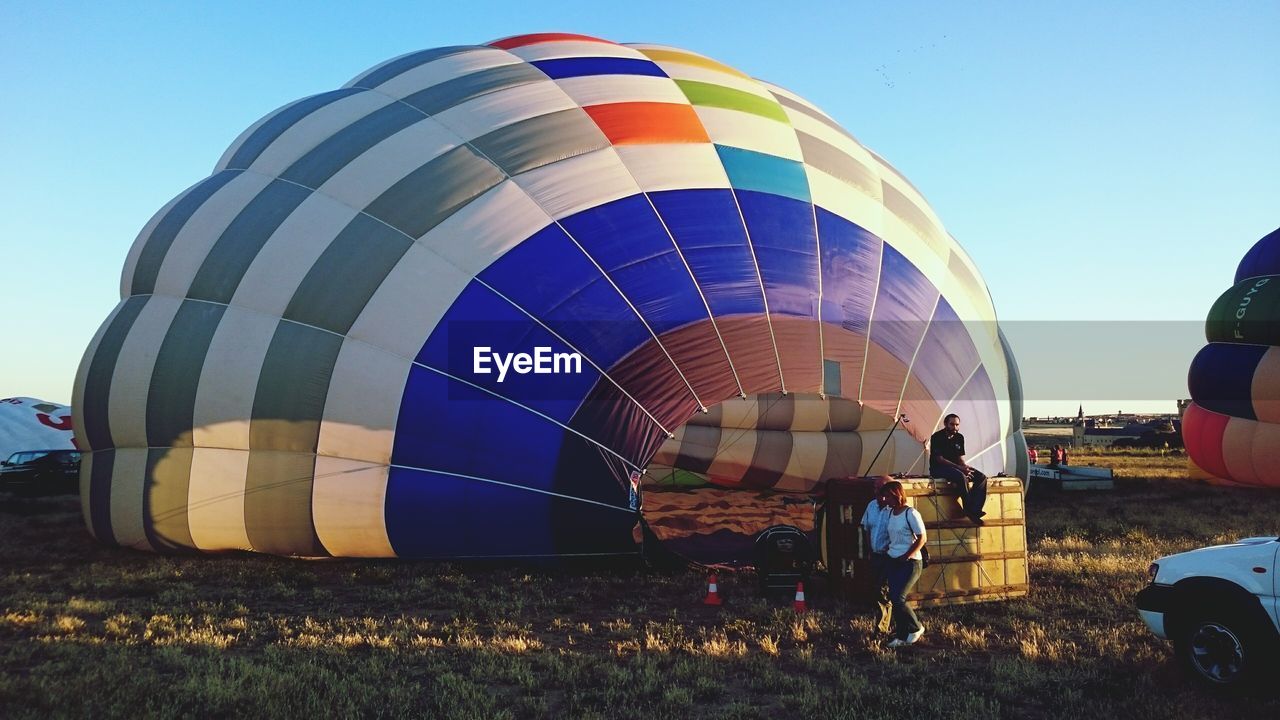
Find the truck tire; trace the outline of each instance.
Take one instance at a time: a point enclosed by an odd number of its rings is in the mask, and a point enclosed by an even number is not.
[[[1242,692],[1256,685],[1273,651],[1266,628],[1260,626],[1250,609],[1236,604],[1215,603],[1216,607],[1200,606],[1192,609],[1179,624],[1179,630],[1174,638],[1175,650],[1179,662],[1185,671],[1202,686],[1214,691],[1229,693]]]

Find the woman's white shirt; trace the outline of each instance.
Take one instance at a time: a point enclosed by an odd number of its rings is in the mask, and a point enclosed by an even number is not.
[[[918,511],[909,507],[899,514],[889,514],[887,525],[890,543],[888,553],[890,557],[897,558],[903,556],[915,541],[917,536],[925,537],[925,528],[922,518]],[[921,552],[917,549],[909,559],[921,559]]]

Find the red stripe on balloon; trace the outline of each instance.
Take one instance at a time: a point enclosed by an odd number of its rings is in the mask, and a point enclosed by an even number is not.
[[[492,42],[489,46],[501,49],[510,49],[523,46],[541,43],[561,41],[574,41],[593,42],[616,45],[614,42],[585,35],[566,33],[536,33],[509,37]]]
[[[1187,408],[1183,417],[1183,433],[1185,446],[1191,458],[1199,467],[1212,475],[1227,479],[1228,474],[1223,455],[1223,438],[1230,416],[1206,410],[1193,402]]]

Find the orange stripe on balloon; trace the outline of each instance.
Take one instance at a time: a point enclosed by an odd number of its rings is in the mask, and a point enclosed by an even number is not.
[[[1280,347],[1272,346],[1264,353],[1254,371],[1251,386],[1252,405],[1256,417],[1259,422],[1280,424]]]
[[[492,42],[489,46],[501,49],[509,49],[534,44],[559,41],[572,41],[595,42],[613,45],[618,43],[586,35],[566,33],[537,33],[509,37]]]
[[[1235,417],[1229,417],[1223,432],[1221,447],[1223,463],[1226,472],[1223,476],[1238,483],[1250,485],[1258,484],[1259,473],[1254,463],[1253,448],[1257,433],[1258,424],[1253,421]]]
[[[684,143],[709,143],[710,139],[701,123],[692,106],[672,103],[633,102],[590,106],[584,108],[614,145]]]
[[[1280,466],[1280,425],[1258,422],[1251,422],[1253,435],[1250,449],[1251,453],[1252,465],[1255,471],[1254,484],[1269,487],[1280,486],[1280,476],[1274,469]]]

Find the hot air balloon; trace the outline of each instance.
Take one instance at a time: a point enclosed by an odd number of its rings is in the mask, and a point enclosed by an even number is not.
[[[73,436],[71,407],[29,397],[0,398],[0,460],[7,458],[14,452],[30,450],[72,449],[76,447]]]
[[[213,172],[164,206],[143,229],[125,261],[121,301],[88,347],[76,381],[76,417],[89,451],[83,466],[86,522],[99,541],[150,550],[247,550],[299,556],[433,557],[560,556],[632,553],[644,486],[660,486],[676,472],[727,488],[811,492],[824,477],[865,474],[883,443],[876,472],[923,469],[923,442],[949,411],[964,416],[970,462],[988,474],[1026,472],[1016,370],[978,270],[911,184],[816,106],[792,93],[691,51],[565,34],[540,34],[412,53],[378,65],[339,89],[290,103],[248,128],[225,152]],[[715,435],[723,453],[692,450]]]
[[[1211,308],[1206,325],[1207,344],[1193,359],[1187,381],[1193,401],[1187,408],[1183,418],[1183,438],[1193,465],[1216,481],[1253,486],[1280,487],[1280,393],[1280,281],[1280,228],[1260,239],[1240,261],[1233,286],[1221,295]]]

